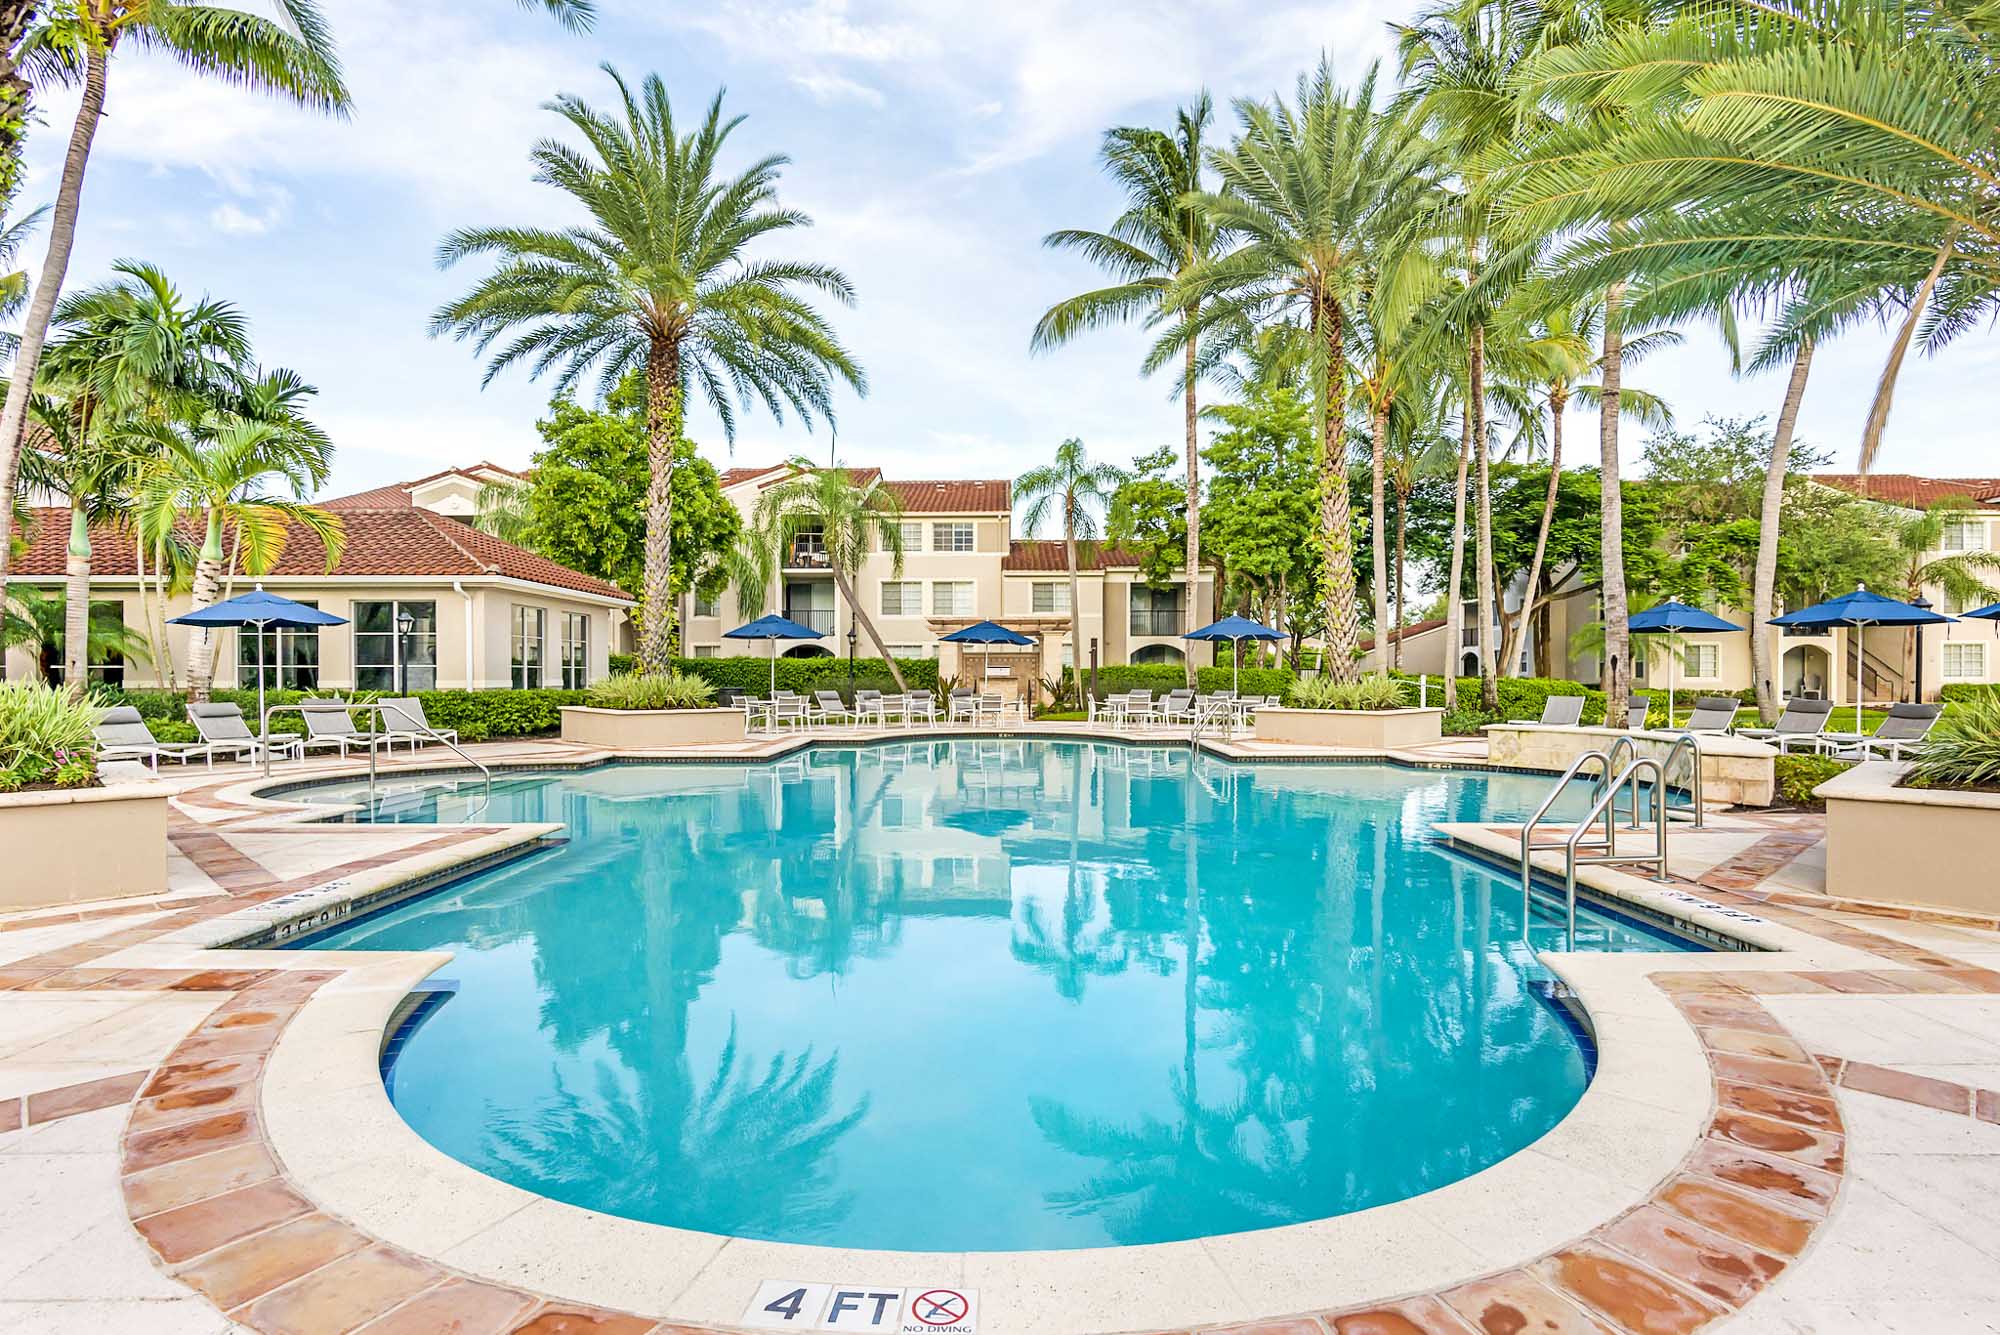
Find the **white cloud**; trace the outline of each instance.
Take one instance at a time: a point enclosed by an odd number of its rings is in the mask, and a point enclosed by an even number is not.
[[[819,72],[794,77],[793,82],[813,96],[814,100],[824,105],[845,101],[858,102],[877,107],[884,105],[885,99],[878,90],[843,76]]]

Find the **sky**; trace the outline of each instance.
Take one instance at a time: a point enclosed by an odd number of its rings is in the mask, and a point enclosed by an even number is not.
[[[733,446],[704,407],[689,431],[718,466],[766,464],[797,454],[883,468],[892,478],[1009,477],[1043,461],[1070,435],[1112,463],[1181,439],[1180,409],[1167,380],[1140,375],[1147,335],[1137,328],[1096,332],[1053,354],[1031,355],[1028,338],[1043,309],[1101,281],[1084,262],[1040,245],[1053,228],[1107,226],[1120,204],[1095,163],[1101,131],[1116,124],[1166,124],[1175,106],[1207,87],[1226,132],[1235,98],[1289,93],[1299,71],[1327,51],[1346,80],[1389,53],[1388,23],[1410,12],[1404,0],[1325,4],[1238,0],[963,3],[953,0],[714,0],[698,5],[602,0],[596,30],[579,36],[508,0],[324,0],[355,102],[351,118],[326,119],[191,74],[143,52],[118,56],[86,186],[70,286],[103,280],[119,257],[155,261],[185,290],[235,302],[250,319],[260,361],[294,368],[320,389],[315,411],[339,447],[330,496],[484,460],[525,467],[551,388],[515,368],[481,388],[483,367],[468,345],[426,336],[429,313],[477,279],[477,264],[440,272],[434,250],[451,229],[474,224],[561,225],[577,220],[562,196],[530,179],[529,147],[565,128],[543,105],[559,91],[605,105],[614,94],[601,61],[634,78],[659,72],[687,122],[724,86],[727,110],[747,116],[729,143],[736,166],[773,151],[789,155],[780,197],[813,218],[811,229],[780,234],[762,254],[835,262],[856,285],[858,303],[831,316],[869,376],[866,397],[840,391],[837,432],[744,412]],[[1984,329],[1905,369],[1878,470],[1975,475],[2000,474],[2000,340]],[[1706,417],[1774,415],[1783,375],[1735,380],[1713,332],[1694,326],[1683,344],[1628,370],[1627,381],[1665,397],[1685,427]],[[1799,436],[1850,469],[1889,333],[1871,327],[1821,349],[1803,409]],[[31,136],[23,209],[52,198],[75,96],[53,94]],[[1596,449],[1594,418],[1569,423],[1572,448]],[[1645,432],[1628,424],[1623,452],[1636,459]],[[39,270],[39,240],[21,258]]]

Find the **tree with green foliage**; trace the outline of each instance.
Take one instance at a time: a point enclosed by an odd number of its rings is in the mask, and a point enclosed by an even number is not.
[[[1122,477],[1110,500],[1107,522],[1108,537],[1119,547],[1138,556],[1142,580],[1156,589],[1171,586],[1185,569],[1183,564],[1187,529],[1187,495],[1183,486],[1171,475],[1178,460],[1174,447],[1167,446],[1137,457]],[[1194,577],[1188,572],[1188,602],[1194,602]]]
[[[1058,448],[1054,460],[1019,476],[1014,485],[1014,499],[1025,506],[1023,525],[1030,534],[1040,529],[1052,515],[1060,515],[1068,577],[1071,651],[1072,680],[1077,680],[1084,661],[1079,588],[1079,544],[1096,539],[1099,527],[1098,512],[1108,507],[1125,476],[1112,465],[1091,463],[1079,438],[1066,439]]]
[[[1285,378],[1266,378],[1250,383],[1241,402],[1209,406],[1203,415],[1222,424],[1204,451],[1210,478],[1203,516],[1205,557],[1223,573],[1218,589],[1235,607],[1291,634],[1293,663],[1305,635],[1318,624],[1320,563],[1317,558],[1317,469],[1311,400]]]
[[[432,316],[431,332],[471,340],[482,355],[506,338],[487,361],[486,383],[515,363],[527,363],[533,376],[555,372],[558,393],[566,393],[594,369],[603,395],[636,370],[645,376],[649,476],[642,598],[650,609],[671,607],[673,477],[690,388],[699,388],[733,442],[738,404],[762,403],[779,421],[787,404],[810,427],[815,418],[833,422],[835,380],[865,393],[865,376],[808,296],[816,294],[851,305],[854,290],[838,268],[818,262],[756,258],[751,249],[767,235],[809,225],[808,216],[777,203],[777,181],[786,157],[767,155],[732,177],[719,173],[719,157],[741,118],[724,119],[720,92],[695,130],[679,131],[664,82],[652,74],[636,92],[607,64],[621,101],[615,117],[566,94],[548,106],[585,140],[586,149],[546,140],[531,151],[538,181],[564,192],[588,214],[588,225],[561,229],[480,226],[452,233],[439,248],[442,267],[487,254],[497,258],[495,270]],[[667,670],[674,618],[656,614],[643,619],[639,658],[649,673]]]
[[[124,624],[113,610],[91,607],[85,620],[87,640],[82,652],[73,655],[69,648],[70,625],[68,598],[63,594],[45,591],[32,585],[18,585],[11,590],[4,617],[0,617],[0,654],[8,647],[22,647],[38,657],[60,652],[63,656],[63,675],[65,681],[87,681],[88,665],[117,659],[128,662],[151,663],[151,653],[144,637]],[[78,657],[86,665],[80,674],[73,674],[69,664]]]

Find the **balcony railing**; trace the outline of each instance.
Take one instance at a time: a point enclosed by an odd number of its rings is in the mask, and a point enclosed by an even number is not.
[[[1130,634],[1144,636],[1167,636],[1180,634],[1184,627],[1185,614],[1181,608],[1162,608],[1145,609],[1133,608],[1130,613]]]
[[[783,614],[788,619],[822,634],[830,635],[834,633],[836,613],[833,609],[804,609],[787,607]]]
[[[824,548],[815,544],[801,544],[792,545],[786,557],[786,569],[826,570],[830,568],[830,560]]]

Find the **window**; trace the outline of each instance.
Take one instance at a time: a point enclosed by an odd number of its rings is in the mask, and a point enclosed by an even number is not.
[[[357,601],[353,606],[356,689],[403,693],[437,689],[437,622],[435,601],[388,601]]]
[[[1986,521],[1974,519],[1949,523],[1944,526],[1941,539],[1941,550],[1951,552],[1982,551],[1986,549]]]
[[[714,618],[719,616],[718,595],[704,595],[697,592],[693,601],[693,616],[699,618]]]
[[[1031,609],[1034,614],[1067,614],[1070,610],[1070,590],[1067,582],[1045,582],[1033,583]]]
[[[698,659],[711,659],[718,657],[718,646],[712,645],[699,645],[694,647],[693,656]]]
[[[974,552],[974,524],[967,522],[939,522],[932,526],[932,550],[940,552]]]
[[[922,614],[922,585],[920,581],[885,581],[880,587],[880,610],[882,616],[916,616]]]
[[[801,529],[792,540],[786,565],[791,568],[828,569],[830,564],[825,546],[823,529],[815,528]]]
[[[1180,586],[1154,588],[1144,585],[1134,585],[1131,590],[1130,633],[1136,635],[1178,635],[1183,629],[1182,591]]]
[[[935,656],[935,645],[915,644],[890,644],[886,646],[890,657],[900,659],[923,659]]]
[[[898,524],[903,549],[906,554],[923,551],[923,524],[919,521],[903,521]]]
[[[512,684],[515,689],[538,688],[543,685],[545,611],[540,608],[514,604],[512,611],[511,653],[512,671]]]
[[[1970,643],[1947,643],[1942,646],[1942,673],[1945,679],[1968,680],[1983,680],[1986,674],[1985,657],[1986,644],[1974,642]]]
[[[974,585],[972,581],[937,581],[932,583],[932,615],[943,617],[968,617],[974,615]]]
[[[268,627],[260,633],[249,626],[237,631],[238,683],[255,685],[261,658],[265,684],[274,689],[317,690],[319,685],[319,632],[317,628],[280,629]],[[304,606],[317,607],[315,600],[300,600]]]
[[[1182,652],[1178,648],[1168,645],[1148,645],[1140,648],[1132,655],[1131,662],[1136,665],[1177,665],[1184,661]]]
[[[562,687],[566,689],[583,689],[588,683],[588,614],[565,612],[562,616],[562,633],[560,671]]]
[[[1719,651],[1717,646],[1712,644],[1694,644],[1687,646],[1685,654],[1686,673],[1689,677],[1705,679],[1717,677],[1719,670]]]

